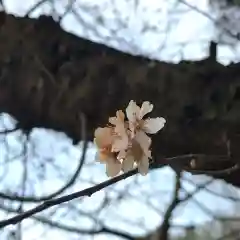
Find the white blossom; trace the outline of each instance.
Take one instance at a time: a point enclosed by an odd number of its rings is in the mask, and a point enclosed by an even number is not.
[[[151,152],[150,147],[152,142],[150,137],[146,134],[155,134],[164,127],[166,120],[162,117],[142,119],[144,116],[153,110],[153,104],[147,101],[143,102],[141,108],[137,104],[132,99],[126,109],[126,114],[127,120],[125,120],[125,115],[122,110],[118,110],[115,117],[110,117],[109,120],[110,126],[103,128],[97,128],[94,135],[95,135],[94,141],[98,148],[98,153],[97,157],[100,162],[106,164],[106,174],[111,177],[118,175],[120,171],[127,172],[133,169],[135,165],[137,165],[139,173],[143,175],[147,174],[149,166],[149,159],[151,159]]]

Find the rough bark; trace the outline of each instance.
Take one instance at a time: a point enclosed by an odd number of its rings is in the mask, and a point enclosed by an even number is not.
[[[155,104],[153,116],[164,116],[168,121],[163,131],[154,138],[153,155],[158,160],[167,157],[191,153],[201,153],[207,156],[216,155],[222,155],[227,156],[228,150],[226,142],[230,142],[231,160],[223,162],[217,160],[213,162],[203,161],[197,161],[197,167],[205,169],[220,169],[231,166],[233,161],[237,161],[240,155],[240,63],[224,66],[210,59],[204,59],[200,61],[182,61],[177,64],[153,61],[143,57],[133,56],[75,36],[62,30],[50,17],[43,16],[38,19],[20,18],[0,12],[0,111],[9,113],[19,121],[19,126],[29,131],[34,127],[42,127],[62,131],[68,135],[76,142],[80,140],[80,125],[78,115],[80,111],[87,115],[88,129],[88,138],[92,140],[94,128],[107,122],[109,116],[114,115],[116,110],[125,108],[131,99],[135,100],[139,103],[147,99]],[[240,170],[223,176],[225,180],[240,187]]]

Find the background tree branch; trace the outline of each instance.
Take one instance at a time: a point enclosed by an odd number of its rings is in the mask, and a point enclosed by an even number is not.
[[[132,56],[110,48],[72,35],[63,31],[51,17],[42,16],[38,19],[20,18],[1,12],[0,17],[0,38],[5,39],[5,44],[0,47],[1,80],[0,85],[0,111],[9,113],[17,119],[21,128],[29,131],[35,127],[49,128],[62,131],[69,135],[76,143],[80,140],[78,112],[84,112],[88,123],[87,132],[87,139],[92,140],[94,129],[102,124],[105,124],[108,117],[114,114],[116,110],[124,108],[132,98],[138,102],[145,100],[153,102],[155,106],[154,112],[155,116],[164,116],[167,120],[166,128],[154,139],[153,154],[155,159],[191,153],[199,153],[207,155],[224,155],[229,158],[228,161],[222,162],[217,160],[207,165],[202,160],[202,165],[195,167],[206,170],[221,170],[233,166],[240,156],[239,143],[240,134],[239,95],[240,88],[239,73],[239,64],[232,64],[226,67],[216,62],[205,59],[193,62],[189,61],[182,61],[177,64],[153,61],[143,57]],[[225,174],[223,178],[236,186],[240,186],[239,171],[235,171],[230,174]],[[229,151],[225,140],[231,143],[231,156],[227,155]],[[49,35],[48,41],[44,38]]]

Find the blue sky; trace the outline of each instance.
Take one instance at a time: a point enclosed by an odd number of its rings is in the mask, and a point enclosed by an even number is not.
[[[188,59],[200,59],[206,55],[209,40],[214,37],[214,26],[212,22],[201,14],[182,4],[175,8],[175,1],[168,1],[152,0],[150,5],[148,0],[138,1],[142,3],[136,8],[133,1],[120,1],[116,4],[109,0],[86,1],[76,1],[76,9],[82,8],[81,14],[83,22],[87,23],[88,28],[82,26],[73,14],[68,14],[62,22],[62,26],[65,30],[97,42],[103,42],[108,45],[135,55],[141,54],[152,58],[167,61],[178,61],[183,58]],[[146,177],[138,176],[133,177],[97,193],[90,198],[79,199],[65,205],[54,213],[54,218],[77,227],[90,227],[95,224],[93,219],[82,215],[97,208],[106,196],[110,202],[95,218],[114,228],[141,234],[155,228],[161,221],[160,213],[164,211],[171,198],[174,179],[174,175],[170,168],[164,168],[153,172]],[[26,190],[28,194],[45,194],[57,189],[69,178],[76,167],[81,153],[81,144],[73,147],[71,141],[62,133],[37,129],[30,136],[31,144],[28,144],[28,156],[30,160],[28,174],[30,180]],[[87,163],[77,183],[68,192],[76,191],[100,182],[106,180],[104,166],[94,162],[95,149],[93,145],[88,152]],[[21,158],[15,157],[11,164],[3,163],[5,167],[0,170],[1,175],[6,174],[4,184],[0,186],[2,191],[18,191],[22,175],[22,166],[19,162]],[[175,211],[174,222],[178,224],[193,223],[200,223],[211,219],[190,201]],[[58,239],[78,239],[78,236],[67,234],[57,231],[50,230],[45,237],[41,236],[42,225],[27,227],[32,224],[32,220],[26,220],[23,225],[26,229],[24,233],[24,240],[41,239],[50,239],[54,237]],[[233,205],[228,201],[213,196],[205,191],[201,191],[196,198],[214,212],[222,211],[231,213]],[[15,0],[6,0],[5,6],[8,12],[23,16],[26,12],[36,1],[34,0],[22,2]],[[18,132],[8,136],[9,148],[13,158],[21,152],[23,136]],[[234,52],[225,46],[220,46],[219,61],[226,63],[230,61],[237,61],[238,45]],[[239,195],[239,191],[220,181],[216,181],[208,187],[215,191]],[[1,115],[1,128],[14,126],[14,120],[6,115]],[[203,11],[208,11],[207,0],[197,1],[187,1]],[[46,4],[31,15],[36,18],[41,12],[48,13],[51,8]],[[55,1],[59,13],[63,12],[68,1]],[[6,155],[6,146],[2,143],[0,147],[0,161],[4,162]],[[200,182],[209,180],[204,176],[195,177],[193,181]],[[73,206],[82,212],[81,216],[74,211],[68,209]],[[184,182],[185,188],[191,191],[194,187]],[[155,30],[142,32],[145,25]],[[106,236],[97,236],[93,239],[111,239]],[[51,214],[52,209],[43,213],[43,217]],[[126,195],[122,200],[118,200],[121,193]],[[28,204],[26,209],[34,205]],[[40,168],[42,174],[37,173]],[[124,27],[119,29],[119,24]],[[185,177],[191,177],[189,173]]]

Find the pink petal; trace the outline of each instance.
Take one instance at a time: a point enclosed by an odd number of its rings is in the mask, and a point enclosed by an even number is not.
[[[115,132],[121,136],[123,136],[127,135],[126,130],[124,124],[120,122],[121,123],[117,123],[117,124],[114,130],[115,130]]]
[[[145,155],[148,155],[149,153],[149,148],[151,144],[151,140],[150,137],[149,137],[142,131],[137,131],[135,137],[135,139],[139,144],[143,151]]]
[[[94,134],[95,138],[94,141],[99,148],[101,148],[106,147],[106,146],[111,144],[112,142],[113,137],[112,134],[112,128],[106,127],[102,128],[98,128],[96,129]]]
[[[138,162],[138,169],[140,174],[142,175],[146,175],[148,173],[149,165],[149,160],[147,156],[143,155],[142,159]]]
[[[126,157],[126,151],[124,150],[120,150],[117,156],[117,158],[118,160],[123,159]]]
[[[133,169],[134,165],[134,158],[133,156],[129,154],[123,161],[122,166],[123,172],[127,172]]]
[[[135,136],[135,124],[133,122],[129,122],[130,138],[131,136],[132,140]]]
[[[125,118],[125,115],[123,111],[122,110],[118,110],[116,113],[117,119],[120,121],[124,122]]]
[[[110,160],[112,161],[107,162],[106,167],[106,173],[108,177],[113,177],[117,175],[118,175],[121,170],[121,163],[119,161],[115,161],[115,159]]]
[[[118,152],[124,150],[126,150],[128,147],[128,137],[116,137],[116,139],[115,137],[112,145],[112,150],[110,151],[114,152]]]

